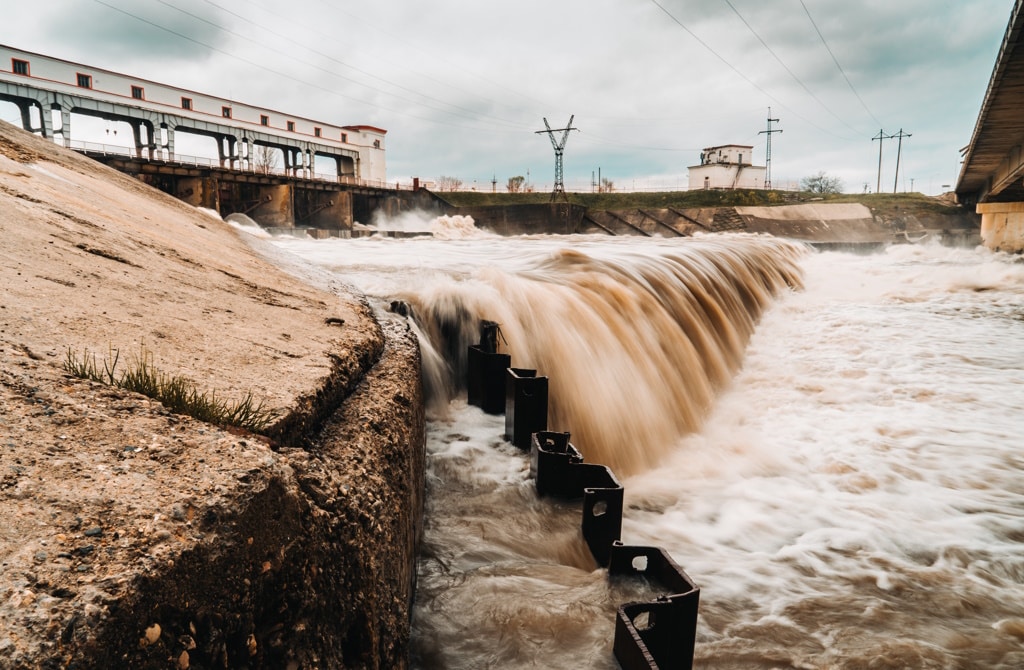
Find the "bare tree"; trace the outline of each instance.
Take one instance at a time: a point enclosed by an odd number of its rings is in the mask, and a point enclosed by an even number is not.
[[[828,176],[824,171],[819,171],[817,174],[801,179],[801,189],[806,192],[820,194],[837,194],[842,192],[843,185],[841,180],[837,177]]]
[[[524,176],[516,176],[508,178],[507,187],[508,192],[513,193],[517,193],[521,191],[525,180]]]
[[[445,176],[441,176],[437,178],[437,184],[438,190],[445,191],[457,191],[463,184],[462,180],[455,177]]]
[[[615,190],[615,186],[612,180],[608,178],[602,178],[601,183],[599,190],[601,192],[611,193]]]
[[[277,151],[272,147],[264,145],[255,145],[253,151],[253,169],[256,173],[263,174],[270,174],[277,166]]]

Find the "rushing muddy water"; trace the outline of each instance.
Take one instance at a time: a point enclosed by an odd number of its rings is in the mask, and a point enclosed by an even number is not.
[[[805,252],[776,241],[725,237],[666,241],[595,238],[483,238],[461,240],[387,239],[280,241],[280,245],[347,278],[373,297],[407,300],[421,314],[487,315],[500,322],[516,367],[535,367],[552,382],[553,429],[571,431],[590,462],[611,462],[625,485],[624,542],[665,547],[702,588],[694,666],[712,668],[1024,668],[1024,310],[1024,262],[982,250],[904,245],[871,255]],[[579,505],[536,499],[526,456],[503,442],[504,418],[485,415],[457,396],[436,406],[429,428],[428,519],[414,623],[415,664],[424,668],[616,668],[610,649],[616,605],[650,595],[641,584],[611,583],[590,557],[579,534]],[[679,280],[704,297],[697,312],[667,296]],[[593,316],[617,306],[612,325]],[[435,394],[445,395],[443,379],[436,379]],[[587,277],[566,278],[583,265]]]

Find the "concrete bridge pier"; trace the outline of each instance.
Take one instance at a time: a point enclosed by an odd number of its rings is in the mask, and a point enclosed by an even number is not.
[[[153,122],[145,119],[129,119],[128,122],[131,127],[135,144],[136,157],[143,158],[143,150],[147,150],[147,154],[148,160],[154,160],[154,152],[157,147],[155,135],[155,127]],[[145,130],[145,138],[143,138],[143,130]]]
[[[251,138],[246,137],[242,137],[239,143],[239,153],[240,157],[239,161],[239,165],[241,169],[248,171],[253,169],[253,142]]]
[[[216,139],[217,139],[219,160],[221,167],[228,167],[231,169],[236,169],[236,162],[239,158],[237,151],[238,140],[235,136],[227,135],[217,134]]]
[[[165,118],[160,121],[161,132],[163,136],[160,145],[161,153],[161,157],[173,163],[175,154],[174,148],[175,140],[175,124]]]
[[[1012,252],[1019,253],[1024,252],[1024,202],[989,202],[977,204],[976,211],[982,216],[981,227],[981,235],[983,243],[986,247],[998,251]]]
[[[249,212],[249,216],[263,226],[268,227],[282,227],[291,228],[295,226],[294,205],[294,192],[292,186],[288,184],[280,184],[276,185],[260,185],[258,192],[258,196],[260,203]]]
[[[52,132],[48,135],[45,130],[46,126],[44,108],[28,102],[19,102],[18,105],[22,119],[23,127],[34,133],[42,131],[43,137],[52,136]],[[40,118],[40,122],[38,126],[32,122],[32,113],[33,109],[37,109]]]
[[[295,225],[330,230],[351,230],[353,221],[352,210],[352,194],[344,191],[325,191],[306,189],[299,189],[295,194]]]
[[[64,109],[62,106],[54,105],[53,110],[59,112],[61,123],[59,134],[60,133],[62,141],[64,147],[70,148],[71,144],[71,111],[68,109]],[[51,137],[55,136],[51,132]]]
[[[219,182],[215,178],[207,177],[179,177],[176,181],[175,197],[192,206],[213,209],[220,212]]]

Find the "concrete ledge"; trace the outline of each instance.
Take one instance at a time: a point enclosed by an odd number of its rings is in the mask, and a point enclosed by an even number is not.
[[[402,667],[405,662],[414,555],[422,498],[423,418],[416,342],[401,324],[378,324],[363,299],[338,284],[317,288],[261,257],[233,228],[119,173],[0,123],[0,314],[0,668]],[[126,360],[143,348],[163,372],[187,377],[223,399],[249,393],[280,414],[268,438],[215,427],[170,412],[151,399],[69,376],[60,367],[68,351],[95,353],[100,363],[117,347]]]
[[[979,203],[976,207],[977,212],[982,215],[981,228],[981,235],[984,246],[993,250],[1015,253],[1024,252],[1024,202],[991,202],[989,203]]]

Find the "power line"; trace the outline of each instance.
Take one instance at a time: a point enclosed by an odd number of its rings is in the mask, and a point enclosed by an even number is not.
[[[303,45],[305,50],[339,65],[396,88],[413,94],[428,100],[466,112],[471,116],[457,114],[438,107],[425,105],[432,109],[464,118],[475,119],[482,116],[519,128],[524,128],[523,124],[496,117],[482,115],[473,110],[447,102],[383,78],[372,73],[344,62],[330,55]],[[264,45],[268,49],[343,80],[383,93],[387,92],[341,75],[333,71],[297,58],[290,53]],[[290,41],[288,37],[210,0],[203,0],[208,4],[238,19],[286,41]],[[228,33],[244,39],[244,36],[162,0],[155,0],[160,3],[195,19],[212,25]],[[400,96],[395,96],[400,100],[413,101]]]
[[[855,88],[832,51],[805,4],[804,0],[800,0],[801,5],[824,46],[828,52],[837,68],[842,75],[851,90],[863,107],[876,123],[882,125],[880,121],[875,116],[867,106]]]
[[[542,106],[550,104],[522,92],[511,88],[499,82],[465,69],[465,63],[459,62],[449,59],[445,59],[442,54],[441,60],[461,69],[472,77],[520,97]],[[365,24],[375,31],[385,35],[404,40],[408,39],[381,29],[376,25],[366,22],[362,16],[345,11],[339,7],[340,3],[323,0],[315,0],[330,10],[337,11]],[[479,91],[473,91],[474,94],[479,95]],[[261,7],[265,11],[269,11],[265,7]],[[442,82],[436,79],[430,78],[434,81]],[[457,90],[466,91],[453,86]],[[490,102],[498,102],[484,98]],[[450,86],[450,82],[444,84]],[[331,37],[336,39],[336,35]],[[429,75],[419,75],[429,77]],[[431,63],[434,57],[432,55]]]
[[[820,131],[827,134],[846,139],[819,126],[790,108],[749,78],[735,66],[701,39],[675,16],[656,0],[650,0],[656,6],[674,22],[685,31],[702,46],[746,82],[758,91],[798,118]]]
[[[386,80],[370,73],[356,68],[328,55],[305,46],[304,49],[344,67],[348,68],[389,85],[433,101],[468,112],[469,114],[460,114],[438,107],[423,103],[427,108],[475,121],[480,116],[471,110],[459,107]],[[262,44],[263,48],[293,60],[301,64],[318,70],[338,79],[381,93],[391,95],[399,100],[412,103],[416,101],[369,85],[297,57],[290,52]],[[248,39],[246,36],[174,5],[164,0],[154,0],[158,3],[196,20],[212,26],[226,33],[242,39]],[[288,42],[288,37],[256,23],[247,18],[209,0],[204,0],[210,5]],[[513,126],[523,127],[513,122],[491,117]]]
[[[724,0],[730,8],[753,35],[786,71],[803,89],[806,93],[810,96],[824,109],[838,121],[855,133],[859,132],[843,119],[839,116],[811,91],[808,87],[786,64],[778,55],[754,29],[743,16],[735,7],[730,0]]]
[[[444,126],[465,129],[465,126],[448,123],[434,119],[421,117],[402,109],[395,109],[379,103],[362,100],[353,96],[342,93],[334,89],[305,80],[268,67],[249,59],[188,36],[108,3],[103,0],[92,0],[96,3],[143,23],[233,59],[269,73],[345,99],[360,103],[369,107],[394,113],[403,116]],[[482,131],[485,129],[473,128]]]

